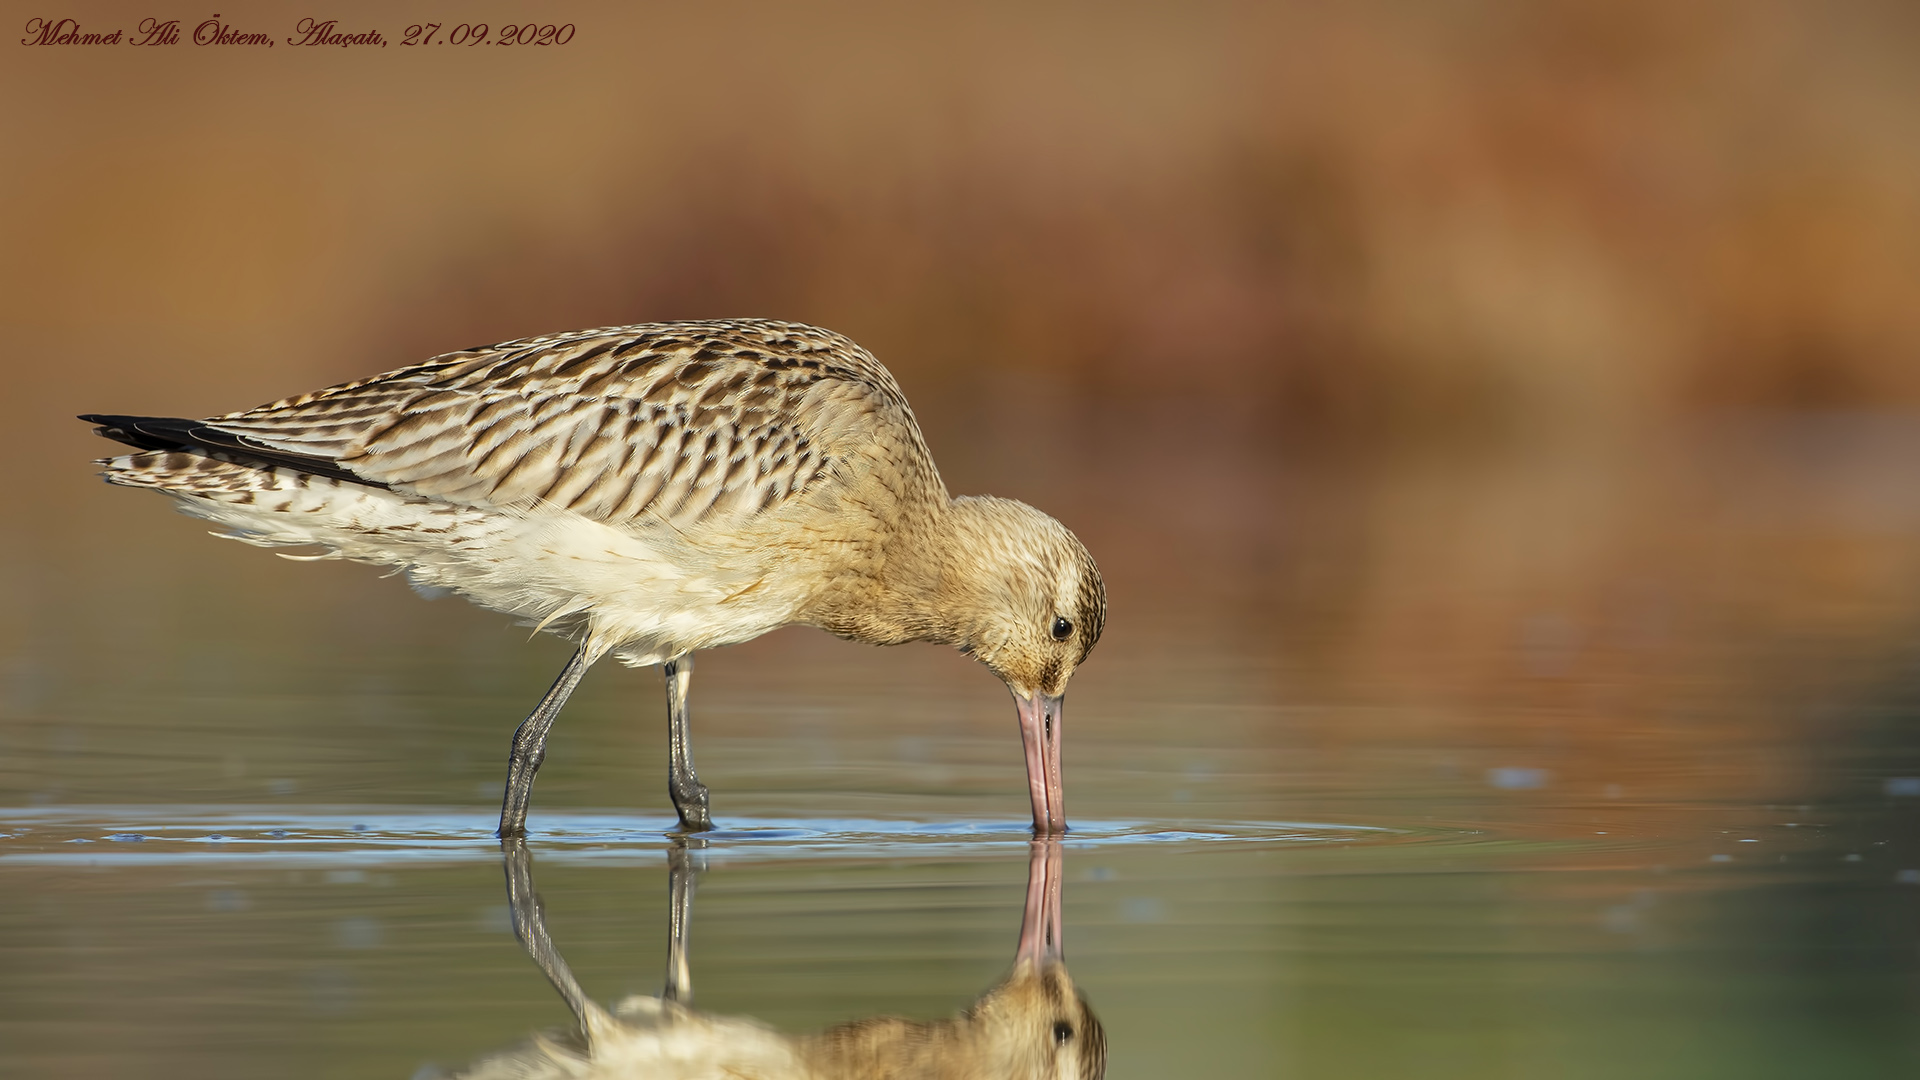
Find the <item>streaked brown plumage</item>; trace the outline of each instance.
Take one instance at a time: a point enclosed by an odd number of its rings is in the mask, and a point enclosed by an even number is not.
[[[1010,686],[1019,705],[1037,831],[1064,829],[1058,754],[1061,694],[1102,631],[1105,588],[1086,548],[1052,517],[1010,499],[949,497],[899,385],[873,356],[840,334],[794,323],[733,319],[606,328],[505,342],[205,421],[88,415],[102,433],[143,451],[105,462],[110,482],[162,490],[251,544],[318,547],[312,558],[346,558],[399,568],[422,591],[450,590],[578,641],[579,653],[516,735],[501,833],[518,834],[548,726],[588,665],[609,653],[632,665],[662,664],[667,674],[673,751],[669,788],[686,827],[708,827],[707,801],[687,749],[685,699],[693,653],[801,622],[867,644],[944,641],[975,655]]]

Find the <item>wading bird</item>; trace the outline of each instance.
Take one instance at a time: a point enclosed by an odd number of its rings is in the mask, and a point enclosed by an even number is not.
[[[693,653],[802,623],[866,644],[948,642],[982,662],[1011,688],[1020,720],[1036,834],[1065,831],[1060,753],[1062,699],[1068,680],[1099,638],[1105,617],[1104,584],[1087,549],[1055,519],[1016,500],[948,495],[901,389],[874,356],[842,335],[810,326],[761,319],[645,324],[534,337],[444,355],[418,365],[207,420],[84,414],[100,434],[141,451],[103,461],[110,483],[161,490],[248,544],[321,548],[305,558],[341,558],[393,567],[428,595],[447,590],[570,639],[579,647],[550,690],[514,733],[499,835],[523,836],[531,788],[552,722],[590,664],[609,653],[631,666],[662,665],[669,712],[669,793],[685,830],[711,828],[708,794],[694,772],[686,714]]]
[[[930,1022],[880,1016],[844,1023],[818,1033],[787,1036],[752,1018],[693,1010],[687,939],[695,872],[693,853],[680,846],[669,852],[671,897],[667,985],[660,996],[631,996],[608,1009],[593,1001],[575,978],[550,936],[534,885],[531,858],[524,840],[511,837],[502,844],[512,918],[518,938],[576,1017],[577,1032],[536,1036],[522,1046],[487,1056],[456,1075],[462,1080],[744,1080],[1103,1080],[1106,1061],[1105,1029],[1068,974],[1062,950],[1063,845],[1055,838],[1031,841],[1026,906],[1012,971],[958,1016]]]

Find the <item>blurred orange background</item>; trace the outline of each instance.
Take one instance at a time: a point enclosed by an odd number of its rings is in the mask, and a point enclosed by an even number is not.
[[[1920,405],[1920,103],[1920,13],[1901,3],[1560,3],[978,4],[946,11],[881,4],[574,5],[541,13],[577,24],[574,41],[550,48],[403,48],[407,23],[447,16],[431,4],[339,4],[340,26],[382,29],[385,49],[26,47],[7,43],[5,274],[0,305],[27,393],[56,394],[67,365],[26,362],[46,348],[143,394],[174,387],[180,409],[222,408],[471,343],[578,325],[755,312],[842,327],[923,385],[993,401],[1011,393],[1088,410],[1110,401],[1190,402],[1233,426],[1358,439],[1491,425],[1630,427],[1693,408]],[[95,4],[73,13],[90,29],[135,25],[151,5]],[[258,4],[225,22],[285,33],[278,7]],[[459,18],[511,22],[524,8],[481,3]]]
[[[92,559],[73,587],[102,600],[129,586],[128,549],[242,562],[140,498],[92,485],[84,461],[107,450],[70,416],[81,410],[207,416],[484,342],[595,324],[743,315],[805,320],[849,333],[900,376],[953,489],[1027,497],[1078,529],[1108,572],[1114,630],[1076,689],[1124,699],[1165,662],[1227,647],[1277,659],[1231,692],[1271,705],[1308,700],[1392,705],[1377,722],[1331,713],[1290,735],[1337,755],[1350,745],[1492,746],[1486,766],[1545,760],[1567,797],[1804,796],[1808,745],[1852,730],[1832,714],[1772,706],[1808,681],[1864,694],[1898,657],[1920,603],[1920,303],[1920,8],[1892,2],[1573,0],[1457,3],[563,4],[537,14],[577,26],[565,47],[404,48],[407,24],[455,18],[443,4],[336,2],[323,15],[388,37],[386,49],[5,47],[0,289],[13,469],[0,645],[22,656],[79,600],[35,584],[47,565]],[[11,5],[13,26],[50,13],[108,30],[169,12],[102,2],[65,12]],[[224,22],[286,36],[294,20],[277,5],[224,6]],[[1795,635],[1865,643],[1838,672]],[[529,17],[531,6],[478,2],[456,18],[500,24]]]

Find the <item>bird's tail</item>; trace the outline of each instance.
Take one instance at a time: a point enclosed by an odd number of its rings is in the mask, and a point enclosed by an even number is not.
[[[138,487],[151,487],[203,495],[198,486],[209,472],[224,477],[217,490],[227,491],[235,470],[254,471],[290,470],[294,473],[383,488],[387,485],[364,479],[332,459],[284,450],[198,420],[101,414],[81,414],[78,419],[96,424],[96,434],[148,452],[104,460],[108,482]]]

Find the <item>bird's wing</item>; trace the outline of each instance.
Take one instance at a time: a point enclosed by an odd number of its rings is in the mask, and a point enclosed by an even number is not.
[[[328,460],[358,477],[407,493],[458,504],[514,510],[565,509],[614,526],[640,527],[663,522],[680,527],[752,517],[829,482],[860,434],[901,441],[900,452],[924,458],[925,449],[897,383],[867,352],[838,334],[799,324],[747,321],[645,324],[526,339],[451,354],[408,368],[205,421],[207,426],[280,451]]]

